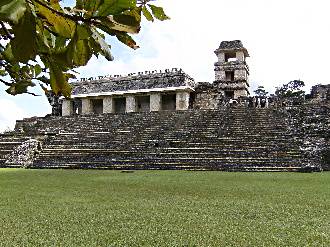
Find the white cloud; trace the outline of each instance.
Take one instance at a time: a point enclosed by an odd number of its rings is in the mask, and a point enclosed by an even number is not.
[[[24,115],[24,110],[19,107],[18,107],[14,101],[7,99],[0,99],[0,132],[10,129],[14,129],[16,119],[22,119]]]

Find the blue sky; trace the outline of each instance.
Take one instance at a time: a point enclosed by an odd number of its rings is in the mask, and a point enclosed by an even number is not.
[[[325,84],[330,84],[329,66],[330,48],[330,17],[329,13],[330,5],[329,0],[237,0],[233,1],[217,0],[157,0],[153,4],[163,6],[170,17],[171,21],[149,23],[143,22],[141,33],[135,36],[141,48],[135,51],[128,48],[112,38],[107,39],[111,45],[115,61],[109,62],[104,59],[92,59],[86,67],[79,69],[81,77],[87,77],[110,74],[126,74],[132,72],[179,67],[198,81],[214,81],[213,65],[217,58],[213,53],[222,40],[229,40],[240,39],[249,51],[251,57],[249,58],[251,91],[258,85],[263,85],[269,91],[291,80],[300,79],[307,83],[306,91],[311,86],[318,83]],[[50,108],[45,97],[35,97],[28,95],[14,97],[5,94],[3,85],[0,84],[0,130],[14,126],[15,119],[37,115],[42,116],[50,112]],[[64,0],[64,4],[72,2]]]

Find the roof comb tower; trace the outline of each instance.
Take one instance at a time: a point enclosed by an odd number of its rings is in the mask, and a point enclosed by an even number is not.
[[[218,58],[218,62],[215,63],[215,80],[214,82],[223,94],[228,97],[233,98],[237,98],[241,96],[249,96],[249,82],[248,84],[249,69],[245,59],[249,56],[247,49],[245,48],[240,40],[235,40],[233,41],[225,41],[221,42],[220,46],[215,52]]]

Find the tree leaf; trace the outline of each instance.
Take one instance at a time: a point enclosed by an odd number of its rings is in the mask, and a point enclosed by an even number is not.
[[[26,10],[26,4],[24,0],[1,0],[0,7],[0,18],[6,21],[12,22],[16,24],[17,24],[24,14]]]
[[[6,91],[8,93],[12,95],[14,95],[26,93],[28,92],[27,89],[29,87],[34,87],[35,85],[32,81],[28,80],[22,80],[12,84]]]
[[[93,28],[91,29],[92,33],[92,37],[97,46],[99,46],[100,51],[103,56],[109,61],[113,61],[114,58],[113,57],[111,53],[109,45],[108,45],[95,28]]]
[[[19,24],[13,27],[14,36],[15,36],[13,40],[11,40],[11,44],[12,52],[16,61],[27,63],[30,59],[34,59],[36,55],[37,46],[36,39],[36,23],[35,18],[28,9],[20,20]]]
[[[41,74],[42,70],[41,66],[38,64],[37,63],[34,67],[34,71],[35,77],[39,76]]]
[[[124,32],[116,32],[116,34],[115,34],[118,40],[120,41],[131,48],[135,50],[139,48],[139,47],[136,43],[131,36]]]
[[[90,37],[90,32],[89,28],[85,25],[77,25],[76,33],[78,38],[78,40],[89,39]]]
[[[144,6],[142,8],[142,12],[145,17],[148,21],[152,21],[153,23],[154,19],[152,15],[148,9]]]
[[[70,98],[71,94],[71,86],[68,82],[68,79],[63,72],[57,65],[56,63],[49,62],[50,68],[50,85],[53,91],[56,95],[62,94],[64,97],[69,98]]]
[[[157,17],[157,19],[162,21],[165,20],[170,19],[165,13],[162,7],[159,7],[154,5],[148,4],[148,5],[151,9],[152,13],[156,19]]]
[[[12,44],[8,43],[5,49],[1,54],[3,55],[4,59],[10,62],[14,62],[15,59],[13,54],[12,51],[11,45]]]
[[[139,32],[140,28],[140,26],[133,26],[122,24],[118,22],[116,22],[112,16],[107,16],[109,17],[103,17],[99,18],[100,22],[101,23],[97,24],[97,27],[107,32],[111,33],[113,30],[118,31],[136,34],[137,33]]]
[[[136,7],[136,0],[104,0],[103,4],[101,4],[95,14],[95,16],[103,16],[116,15],[121,13],[125,11],[133,8]]]
[[[76,38],[71,40],[68,46],[67,57],[68,62],[74,66],[75,67],[79,66],[83,66],[87,64],[92,55],[92,52],[89,46],[89,44],[88,40],[84,39],[85,40],[77,40]]]
[[[74,34],[76,27],[76,23],[70,19],[60,15],[54,11],[51,10],[39,4],[38,5],[37,4],[38,8],[40,14],[48,21],[50,25],[54,30],[57,33],[62,36],[67,38],[71,38]]]

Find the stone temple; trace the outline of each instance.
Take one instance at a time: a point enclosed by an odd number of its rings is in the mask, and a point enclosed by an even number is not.
[[[95,78],[83,78],[79,81],[72,83],[73,90],[71,100],[49,95],[49,100],[53,108],[52,114],[40,118],[36,117],[17,121],[15,131],[0,134],[0,164],[4,167],[49,168],[141,169],[223,170],[228,171],[313,171],[330,170],[330,118],[330,85],[316,85],[306,99],[296,102],[290,101],[286,102],[274,96],[268,97],[251,97],[249,87],[248,51],[239,40],[222,42],[215,52],[217,59],[214,65],[215,77],[213,82],[197,82],[179,68],[131,73],[126,76],[116,75],[108,75]]]

